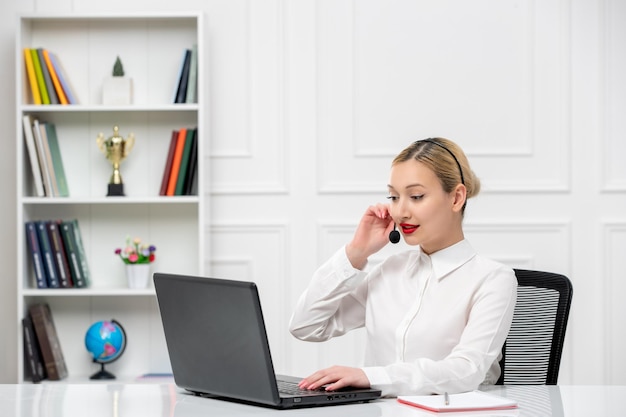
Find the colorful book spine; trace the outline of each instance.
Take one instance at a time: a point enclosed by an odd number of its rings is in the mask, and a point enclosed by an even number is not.
[[[175,195],[184,195],[185,183],[185,177],[186,177],[189,164],[189,159],[191,154],[191,150],[193,145],[193,138],[195,134],[195,129],[188,129],[187,132],[182,156],[175,190]]]
[[[23,122],[23,131],[29,157],[30,164],[34,182],[36,195],[39,197],[45,196],[45,191],[42,174],[37,151],[37,146],[33,135],[31,117],[30,115],[24,115],[22,120]]]
[[[39,242],[47,278],[48,278],[48,288],[60,288],[59,276],[47,229],[45,221],[37,221],[36,223],[37,227]]]
[[[67,105],[68,101],[66,96],[61,85],[57,74],[52,64],[48,50],[43,49],[43,55],[46,66],[51,78],[52,83],[59,101],[63,105]]]
[[[197,91],[198,59],[198,52],[197,43],[192,46],[191,52],[188,81],[186,95],[185,103],[197,103]]]
[[[59,190],[51,152],[46,128],[45,127],[45,122],[41,123],[35,118],[33,129],[39,130],[34,134],[39,134],[40,139],[43,149],[45,160],[46,165],[49,177],[52,191],[52,196],[59,196]]]
[[[41,352],[33,324],[29,314],[22,319],[22,323],[24,347],[24,361],[29,372],[32,382],[36,383],[46,379],[47,375],[46,374],[45,365],[41,356]]]
[[[186,139],[187,129],[182,127],[179,132],[174,156],[166,195],[169,196],[174,196],[175,194],[176,186],[180,168],[180,165],[184,148]]]
[[[24,48],[23,50],[26,72],[28,80],[28,84],[30,88],[32,99],[32,103],[36,105],[42,104],[37,78],[32,57],[31,52],[29,48]]]
[[[31,55],[36,76],[39,89],[41,96],[41,100],[44,105],[50,104],[50,99],[47,90],[46,86],[38,53],[36,49],[30,49]]]
[[[51,63],[59,80],[61,86],[69,104],[78,104],[78,99],[75,93],[63,66],[58,58],[54,53],[50,52],[49,55]]]
[[[184,66],[187,53],[187,49],[186,48],[183,52],[179,67],[178,75],[176,79],[176,82],[174,86],[173,97],[172,102],[176,104],[177,100],[178,94]]]
[[[37,52],[41,68],[42,73],[46,87],[50,102],[51,105],[60,104],[55,90],[53,85],[51,76],[46,65],[45,60],[43,53],[43,48],[37,48]]]
[[[79,252],[76,241],[73,221],[62,221],[59,225],[64,248],[66,253],[72,280],[76,288],[82,288],[86,287],[86,283],[83,271],[83,267],[81,261]]]
[[[29,124],[32,120],[32,124],[30,128],[34,137],[42,178],[44,188],[46,196],[50,197],[54,197],[54,191],[52,186],[52,182],[50,174],[50,170],[47,164],[47,160],[44,147],[43,139],[42,139],[39,127],[39,121],[36,119],[29,119]]]
[[[177,92],[175,103],[185,103],[186,98],[186,94],[189,76],[190,65],[191,55],[191,50],[186,48],[182,71],[179,82]]]
[[[48,288],[48,280],[44,263],[43,254],[40,247],[37,226],[35,222],[31,221],[25,223],[25,236],[27,244],[31,257],[35,278],[37,288]]]
[[[69,189],[65,173],[57,134],[55,124],[48,122],[42,124],[45,128],[48,145],[50,152],[54,174],[58,190],[58,196],[63,197],[69,197]]]
[[[176,147],[176,144],[178,136],[178,131],[174,130],[172,133],[169,146],[167,155],[160,188],[158,195],[165,196],[167,192],[168,182],[170,176],[173,159]]]
[[[186,175],[185,180],[185,186],[184,195],[193,195],[194,191],[193,191],[196,178],[197,174],[197,158],[198,139],[199,141],[197,128],[195,131],[193,138],[193,141],[190,158],[189,159],[189,164]]]
[[[62,350],[50,308],[48,304],[44,303],[33,304],[29,308],[29,313],[41,351],[47,374],[49,380],[60,380],[64,378],[68,375],[67,369]]]
[[[59,274],[59,282],[61,288],[69,288],[73,287],[73,283],[71,279],[71,274],[69,265],[65,251],[57,222],[53,221],[48,221],[46,224],[50,240],[52,250]]]
[[[83,243],[82,236],[80,229],[79,223],[77,219],[72,219],[74,220],[69,221],[73,227],[72,227],[76,244],[76,248],[78,252],[79,257],[85,283],[85,287],[88,287],[90,284],[90,271],[89,266],[87,260],[86,251]]]

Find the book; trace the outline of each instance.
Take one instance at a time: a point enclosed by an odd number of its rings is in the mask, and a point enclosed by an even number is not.
[[[50,240],[53,256],[57,266],[60,288],[69,288],[73,287],[73,283],[71,279],[71,274],[70,269],[58,224],[56,221],[51,220],[46,222],[46,226]]]
[[[180,164],[174,195],[184,195],[185,178],[187,174],[189,163],[189,159],[191,154],[191,150],[193,145],[193,139],[195,135],[195,129],[187,129],[186,137]]]
[[[194,133],[193,140],[190,157],[189,158],[189,163],[185,178],[184,192],[182,193],[185,195],[193,195],[193,190],[197,173],[197,162],[198,154],[197,156],[198,140],[199,141],[197,127]]]
[[[167,196],[171,196],[175,195],[175,191],[180,168],[181,161],[186,139],[187,129],[182,127],[179,131],[174,155],[170,175],[168,182],[168,186],[166,194]]]
[[[43,123],[46,134],[48,145],[50,152],[54,175],[58,191],[57,196],[64,197],[69,197],[69,190],[63,164],[60,147],[58,142],[58,138],[55,125],[49,122]]]
[[[39,89],[37,78],[31,53],[30,48],[24,48],[23,50],[26,72],[27,77],[32,99],[32,104],[38,105],[42,104],[41,99],[41,95]]]
[[[43,48],[38,48],[36,49],[38,56],[39,60],[43,77],[46,87],[47,92],[49,97],[50,104],[60,104],[55,90],[53,85],[51,76],[46,65],[45,60],[43,53]]]
[[[74,239],[76,243],[76,247],[79,257],[80,264],[82,269],[85,287],[88,287],[90,284],[90,269],[87,260],[86,252],[84,246],[80,229],[79,223],[77,219],[67,221],[72,224],[72,228],[74,235]]]
[[[46,66],[51,78],[54,89],[57,96],[60,104],[67,105],[68,101],[66,96],[60,83],[58,76],[54,67],[52,64],[49,53],[47,49],[43,49],[43,55]]]
[[[476,390],[464,393],[445,395],[428,395],[406,396],[398,396],[397,401],[401,403],[436,412],[453,412],[476,411],[501,410],[513,409],[518,407],[517,401],[511,399]]]
[[[189,74],[191,55],[191,50],[186,48],[183,64],[182,71],[180,77],[176,96],[175,103],[185,103]]]
[[[36,49],[30,49],[32,59],[39,90],[41,97],[41,102],[45,105],[50,104],[50,100],[48,94],[40,62],[38,53]]]
[[[36,223],[40,247],[46,276],[48,280],[47,285],[50,288],[60,288],[59,276],[50,241],[45,221],[36,221]]]
[[[198,52],[198,48],[196,43],[192,46],[190,59],[189,72],[185,103],[197,103],[197,92]]]
[[[28,311],[34,327],[37,340],[40,348],[48,379],[53,380],[60,380],[64,378],[68,375],[67,369],[62,350],[50,308],[47,303],[38,303],[30,306]]]
[[[180,62],[178,74],[176,80],[174,87],[172,103],[176,103],[177,98],[181,79],[182,77],[185,60],[187,52],[187,49],[184,49],[182,55],[181,61]]]
[[[54,163],[52,157],[52,153],[50,147],[50,143],[48,139],[48,135],[47,131],[45,127],[45,123],[46,122],[42,123],[35,119],[34,124],[37,124],[37,126],[43,147],[45,157],[51,182],[52,193],[55,197],[59,196],[59,191],[56,172],[55,173]]]
[[[60,232],[68,262],[72,281],[77,289],[86,287],[85,275],[83,271],[83,264],[76,240],[74,226],[74,221],[61,221],[59,224]]]
[[[55,54],[51,52],[49,55],[51,63],[59,80],[59,82],[67,98],[68,104],[78,104],[78,98],[70,82],[64,67],[61,62]]]
[[[169,177],[171,172],[171,168],[173,160],[178,134],[178,130],[172,131],[170,142],[163,172],[159,195],[164,196],[166,195]]]
[[[37,288],[48,288],[48,281],[42,252],[40,248],[37,226],[34,221],[29,221],[25,223],[25,237],[28,249],[30,253],[35,277],[36,285]]]
[[[23,125],[24,137],[29,159],[30,166],[35,187],[36,196],[41,197],[45,196],[45,192],[41,170],[35,140],[33,135],[31,117],[30,115],[23,115]]]
[[[22,320],[24,355],[24,361],[27,370],[32,382],[36,383],[46,379],[45,365],[41,356],[41,351],[36,336],[34,327],[31,319],[29,315],[26,315]]]
[[[48,148],[47,143],[43,138],[41,132],[39,120],[35,118],[32,121],[32,132],[35,139],[40,166],[42,173],[42,177],[47,196],[51,197],[55,196],[55,192],[52,179],[52,167],[49,163],[48,157],[49,151],[45,150]]]

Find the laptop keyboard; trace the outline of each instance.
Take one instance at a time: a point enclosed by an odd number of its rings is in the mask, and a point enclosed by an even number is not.
[[[289,395],[297,395],[302,396],[319,394],[321,392],[325,392],[325,390],[323,389],[309,390],[300,388],[297,383],[282,380],[278,380],[277,383],[279,392]]]

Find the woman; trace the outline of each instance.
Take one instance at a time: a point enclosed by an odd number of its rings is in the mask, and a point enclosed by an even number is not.
[[[335,366],[317,371],[300,382],[300,388],[336,390],[348,386],[378,388],[387,396],[464,392],[476,388],[482,383],[495,383],[500,375],[499,361],[501,349],[510,328],[516,297],[517,281],[511,268],[478,255],[464,237],[462,222],[467,199],[476,195],[480,189],[480,182],[471,169],[464,153],[454,142],[441,138],[415,141],[393,160],[390,174],[388,204],[371,205],[365,212],[351,241],[341,249],[316,271],[308,287],[299,300],[290,322],[290,333],[302,340],[323,341],[361,327],[366,327],[365,367],[359,368]],[[416,248],[391,256],[379,264],[368,268],[368,257],[382,249],[393,237],[397,224],[406,244]]]

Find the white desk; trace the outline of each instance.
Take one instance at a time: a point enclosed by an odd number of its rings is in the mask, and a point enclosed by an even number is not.
[[[398,403],[395,399],[383,399],[369,403],[283,411],[192,396],[172,384],[79,384],[45,383],[41,384],[0,385],[0,408],[2,416],[12,417],[181,417],[232,416],[236,417],[257,416],[286,416],[397,417],[414,417],[439,415]],[[500,412],[444,413],[445,417],[472,416],[476,417],[489,416],[547,417],[554,416],[572,417],[605,416],[626,416],[624,404],[626,397],[626,386],[507,386],[503,387],[489,387],[490,392],[516,399],[520,405],[518,410]]]

